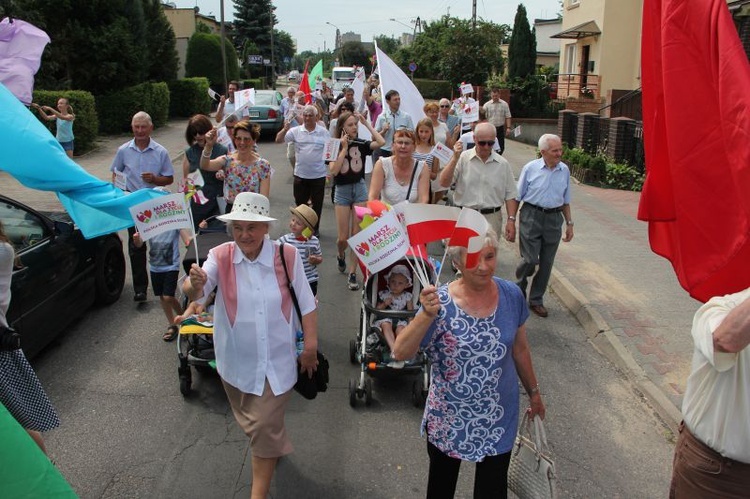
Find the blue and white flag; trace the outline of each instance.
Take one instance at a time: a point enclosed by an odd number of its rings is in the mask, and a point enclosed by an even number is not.
[[[123,229],[134,225],[129,208],[149,199],[166,195],[150,188],[127,194],[113,185],[90,174],[68,157],[60,144],[50,132],[4,85],[0,84],[0,133],[6,146],[0,156],[0,170],[7,172],[23,185],[32,189],[56,192],[61,203],[86,238],[91,238]]]

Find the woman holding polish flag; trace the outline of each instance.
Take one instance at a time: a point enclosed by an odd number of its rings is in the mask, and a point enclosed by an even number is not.
[[[427,285],[420,294],[421,308],[415,317],[396,339],[393,355],[396,360],[410,359],[421,347],[430,361],[432,378],[421,428],[426,434],[430,462],[426,497],[450,497],[454,496],[461,460],[476,462],[475,497],[498,496],[507,490],[507,472],[518,424],[519,378],[530,398],[530,418],[539,415],[543,420],[545,410],[531,358],[525,326],[529,314],[521,291],[514,283],[494,277],[499,240],[493,229],[474,230],[471,225],[463,223],[460,215],[448,251],[449,256],[461,273],[461,277],[439,288]]]

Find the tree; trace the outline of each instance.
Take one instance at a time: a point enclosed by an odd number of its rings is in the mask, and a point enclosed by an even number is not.
[[[246,40],[253,42],[259,49],[264,58],[271,59],[271,29],[279,22],[273,12],[277,8],[271,4],[271,0],[233,0],[235,8],[234,17],[235,43],[238,48],[244,46]]]
[[[191,37],[188,43],[186,58],[186,77],[202,76],[207,78],[211,84],[223,87],[224,74],[223,73],[221,51],[221,39],[218,35],[196,32]],[[229,42],[225,40],[225,46],[227,62],[227,75],[229,80],[239,79],[239,69],[237,63],[237,54]]]
[[[519,4],[516,14],[512,33],[508,49],[509,66],[508,67],[508,75],[511,80],[518,78],[522,79],[534,74],[536,66],[536,44],[535,35],[530,28],[527,16],[526,10],[523,4]]]
[[[146,44],[148,59],[148,79],[155,81],[171,81],[176,79],[179,61],[176,49],[176,41],[174,31],[165,14],[160,0],[143,0],[143,10],[146,22]]]
[[[401,42],[392,36],[380,35],[374,37],[374,40],[377,44],[378,48],[387,54],[392,57],[398,50],[401,46]]]
[[[366,66],[370,64],[370,54],[364,48],[361,42],[351,41],[343,44],[339,50],[340,64],[347,66]]]
[[[448,16],[444,16],[438,21],[423,25],[423,34],[418,35],[412,44],[399,50],[394,59],[403,69],[411,62],[416,62],[419,67],[417,76],[423,78],[446,79],[457,85],[462,82],[483,83],[492,73],[502,72],[504,61],[500,46],[510,30],[507,25],[500,25],[480,19],[475,29],[471,28],[471,21]]]
[[[295,43],[293,37],[288,32],[279,30],[274,30],[274,52],[276,68],[277,72],[282,72],[285,68],[284,59],[288,58],[291,60],[295,53]]]

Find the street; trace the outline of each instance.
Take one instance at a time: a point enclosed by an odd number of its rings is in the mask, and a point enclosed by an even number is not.
[[[176,345],[160,340],[166,324],[160,305],[150,292],[146,304],[133,303],[129,274],[121,300],[107,309],[94,309],[32,362],[62,421],[61,427],[45,435],[50,456],[81,498],[141,497],[249,497],[250,459],[247,438],[238,429],[217,377],[193,373],[193,396],[185,399],[179,392]],[[345,276],[336,270],[334,213],[328,195],[320,227],[324,261],[320,268],[319,346],[332,363],[329,390],[310,402],[294,394],[286,418],[296,452],[280,461],[272,489],[273,498],[423,498],[427,473],[426,442],[418,435],[422,411],[411,404],[411,376],[375,380],[373,406],[349,408],[347,387],[349,379],[359,375],[359,367],[348,363],[348,342],[357,334],[361,293],[347,290]],[[527,324],[535,367],[547,408],[546,430],[559,476],[560,497],[612,497],[655,498],[667,495],[673,449],[672,434],[624,376],[595,350],[577,321],[550,292],[545,303],[551,314],[547,320],[532,315]],[[280,219],[272,238],[286,232],[292,198],[291,169],[285,156],[286,146],[265,140],[258,147],[275,169],[270,195],[272,215]],[[184,145],[183,124],[158,131],[156,139],[166,146],[174,159]],[[497,274],[507,279],[517,258],[517,247],[504,243]],[[456,498],[472,497],[473,466],[463,465]],[[85,167],[100,178],[109,179],[108,162],[101,161],[96,167]],[[33,194],[29,190],[25,202],[35,207]],[[516,174],[522,165],[512,164]]]

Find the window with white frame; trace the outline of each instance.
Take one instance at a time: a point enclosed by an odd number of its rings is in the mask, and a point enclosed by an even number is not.
[[[565,46],[565,73],[571,74],[576,72],[575,62],[576,50],[576,43],[572,43]]]

